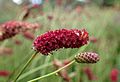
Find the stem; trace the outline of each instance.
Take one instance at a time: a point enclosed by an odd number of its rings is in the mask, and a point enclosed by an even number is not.
[[[42,76],[29,81],[27,82],[33,82],[44,78],[52,75],[57,73],[65,68],[69,66],[75,62],[75,60],[72,60],[70,63],[62,67],[55,71],[48,74]]]
[[[23,63],[24,61],[25,63],[25,61],[28,57],[30,54],[28,55],[23,59],[24,60],[20,62],[20,65],[15,68],[8,78],[6,82],[10,82],[9,81],[17,71]]]
[[[44,64],[33,69],[32,69],[29,71],[23,74],[22,74],[18,80],[18,81],[28,76],[29,75],[34,73],[42,69],[52,65],[52,62],[49,63],[45,64]],[[67,59],[69,60],[73,60],[73,57],[75,56],[72,56]],[[65,60],[60,60],[63,61]]]
[[[37,54],[39,52],[37,52],[31,56],[27,62],[23,67],[21,71],[20,71],[16,77],[13,82],[16,82],[17,80],[26,68],[31,62]]]

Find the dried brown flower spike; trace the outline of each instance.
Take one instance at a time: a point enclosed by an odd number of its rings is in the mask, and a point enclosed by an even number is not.
[[[99,57],[98,54],[91,52],[86,52],[84,53],[80,53],[77,55],[75,55],[75,58],[76,62],[81,63],[97,63],[95,62],[99,61]]]

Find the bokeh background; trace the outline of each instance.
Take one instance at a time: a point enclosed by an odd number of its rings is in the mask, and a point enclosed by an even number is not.
[[[54,55],[47,56],[43,56],[43,55],[39,53],[32,62],[27,68],[18,80],[18,82],[27,82],[27,81],[46,74],[51,72],[57,69],[53,64],[54,60],[58,59],[60,63],[66,63],[66,61],[70,61],[71,58],[75,55],[81,52],[87,52],[89,51],[98,53],[100,57],[100,61],[98,63],[94,64],[79,64],[75,63],[66,69],[64,73],[65,77],[63,80],[63,77],[59,75],[53,75],[49,77],[43,79],[37,82],[93,82],[120,82],[120,0],[37,0],[33,0],[33,2],[28,0],[0,0],[0,23],[1,25],[8,21],[10,21],[14,20],[33,23],[37,23],[40,25],[39,28],[33,31],[29,31],[27,34],[21,33],[9,39],[3,40],[5,41],[0,41],[0,82],[11,82],[15,77],[26,62],[34,52],[33,48],[32,50],[33,45],[32,45],[34,40],[37,35],[40,35],[50,30],[52,30],[64,28],[71,29],[75,28],[79,29],[84,28],[89,32],[90,40],[89,44],[77,49],[60,49],[52,53]],[[68,77],[71,79],[67,80],[65,78],[69,78]],[[65,75],[66,72],[67,75]]]

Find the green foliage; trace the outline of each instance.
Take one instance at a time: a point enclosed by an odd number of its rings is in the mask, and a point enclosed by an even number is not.
[[[85,7],[85,9],[80,14],[73,10],[71,12],[67,12],[62,9],[56,7],[54,10],[48,6],[44,8],[44,12],[45,10],[43,17],[38,14],[36,18],[28,18],[28,20],[26,21],[37,22],[43,25],[40,29],[35,32],[35,36],[39,35],[49,30],[51,30],[63,28],[69,28],[67,29],[76,28],[80,29],[85,27],[88,31],[90,36],[94,36],[99,40],[95,43],[90,43],[87,45],[78,49],[61,49],[57,51],[53,52],[53,55],[47,56],[43,56],[43,55],[39,53],[37,57],[35,58],[31,64],[25,71],[21,76],[19,79],[19,82],[25,82],[31,79],[33,79],[39,76],[41,76],[51,72],[55,70],[55,69],[52,64],[53,59],[58,59],[62,60],[67,59],[71,59],[75,54],[86,51],[90,51],[97,52],[100,56],[100,61],[96,64],[92,65],[82,64],[74,64],[69,68],[68,73],[76,71],[76,76],[72,78],[72,82],[79,82],[79,79],[82,78],[82,82],[89,82],[88,78],[86,76],[82,71],[82,69],[86,66],[90,66],[94,73],[98,78],[99,79],[96,81],[91,81],[94,82],[109,82],[110,80],[109,75],[112,68],[116,68],[120,69],[120,42],[119,34],[120,36],[120,31],[119,27],[120,25],[115,22],[114,22],[117,11],[116,10],[108,9],[101,9],[95,6],[89,7]],[[32,41],[25,39],[22,35],[18,35],[13,38],[16,38],[22,41],[22,45],[15,45],[13,41],[15,39],[11,39],[0,42],[0,46],[3,47],[9,47],[13,49],[14,53],[10,56],[0,56],[0,69],[3,69],[8,70],[12,72],[12,71],[16,70],[15,74],[11,77],[11,79],[15,78],[16,75],[28,59],[34,52],[35,51],[31,49],[32,47]],[[54,75],[37,82],[63,82],[63,80],[58,76]],[[10,12],[9,16],[6,16],[6,15],[4,11],[2,15],[3,17],[0,21],[4,21],[8,19],[9,20],[11,16],[14,16],[15,12]],[[53,16],[53,20],[49,21],[47,18],[48,14]],[[4,82],[8,79],[0,77],[0,82]],[[17,13],[20,10],[16,10]]]

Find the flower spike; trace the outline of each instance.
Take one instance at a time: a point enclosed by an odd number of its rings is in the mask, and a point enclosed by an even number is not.
[[[47,55],[53,51],[61,48],[78,48],[88,43],[89,38],[88,33],[85,29],[81,30],[75,29],[61,29],[53,31],[46,32],[46,33],[41,35],[36,38],[33,44],[35,50],[43,54],[43,55]]]
[[[75,58],[76,62],[81,63],[97,63],[95,62],[99,61],[99,57],[98,54],[91,52],[86,52],[84,53],[80,53],[77,55],[75,55]]]

